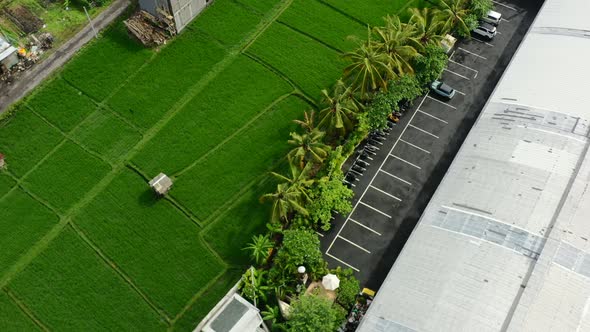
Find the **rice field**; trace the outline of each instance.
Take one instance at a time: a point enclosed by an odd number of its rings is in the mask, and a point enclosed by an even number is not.
[[[243,246],[264,229],[271,208],[257,201],[262,194],[274,190],[275,180],[267,172],[284,168],[288,134],[297,127],[292,121],[314,107],[321,90],[337,81],[345,64],[340,55],[366,34],[366,23],[379,23],[383,15],[405,10],[407,0],[217,0],[175,40],[159,50],[147,50],[130,40],[121,22],[117,22],[83,50],[53,78],[17,104],[15,113],[0,121],[0,152],[6,156],[7,169],[0,171],[0,299],[0,330],[99,330],[190,331],[238,279],[248,262]],[[146,182],[162,171],[174,179],[174,187],[165,198],[156,199]]]

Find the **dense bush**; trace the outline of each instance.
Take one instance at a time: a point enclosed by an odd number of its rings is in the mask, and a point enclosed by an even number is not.
[[[290,318],[288,322],[289,331],[300,332],[336,331],[339,325],[345,318],[345,312],[337,307],[337,305],[333,305],[330,300],[320,296],[308,295],[303,295],[291,303],[291,309]]]
[[[469,9],[471,13],[471,14],[475,16],[475,19],[480,19],[486,16],[489,11],[493,9],[493,2],[490,0],[471,0],[469,5]]]
[[[448,56],[441,47],[434,45],[427,45],[423,56],[414,59],[414,67],[416,71],[416,78],[421,86],[426,87],[433,81],[440,77],[445,67],[448,60]]]

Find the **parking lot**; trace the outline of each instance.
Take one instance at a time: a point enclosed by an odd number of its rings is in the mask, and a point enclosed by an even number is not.
[[[413,106],[390,132],[384,141],[374,145],[379,149],[366,160],[369,164],[361,175],[357,173],[354,188],[353,211],[347,216],[335,215],[333,227],[329,232],[320,233],[323,251],[326,259],[331,267],[338,265],[353,268],[362,286],[377,290],[380,286],[458,150],[537,13],[542,3],[524,0],[495,2],[495,11],[502,13],[502,20],[498,27],[498,33],[492,41],[473,39],[459,42],[451,52],[449,62],[442,76],[444,82],[456,89],[457,93],[452,100],[446,101],[430,93],[416,100]]]

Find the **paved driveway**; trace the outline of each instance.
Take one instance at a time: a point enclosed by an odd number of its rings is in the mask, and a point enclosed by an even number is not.
[[[498,28],[499,33],[491,42],[475,39],[460,42],[451,53],[449,63],[442,76],[442,80],[457,90],[455,97],[449,101],[443,100],[429,93],[415,101],[412,108],[393,129],[383,142],[373,144],[379,149],[366,160],[371,165],[353,182],[355,195],[353,202],[354,210],[347,216],[335,215],[333,228],[329,232],[321,233],[322,250],[330,266],[342,265],[352,268],[361,282],[361,286],[377,290],[397,257],[424,209],[503,72],[539,9],[541,4],[536,2],[515,0],[495,3],[495,10],[503,14],[503,19]]]

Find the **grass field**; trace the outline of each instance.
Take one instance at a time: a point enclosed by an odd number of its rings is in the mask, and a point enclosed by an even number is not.
[[[146,50],[129,39],[121,22],[116,23],[82,51],[53,78],[18,104],[16,113],[0,122],[0,153],[6,154],[7,169],[0,172],[0,278],[0,330],[101,330],[190,331],[238,279],[248,261],[243,248],[253,235],[262,231],[271,211],[268,205],[260,205],[258,197],[275,189],[276,182],[267,172],[284,168],[288,134],[297,127],[292,121],[314,105],[322,90],[337,81],[345,64],[340,53],[354,47],[354,36],[363,38],[367,23],[379,23],[383,15],[405,9],[406,1],[378,0],[218,0],[170,44],[159,50]],[[174,187],[166,198],[156,199],[146,183],[161,171],[173,177]]]

